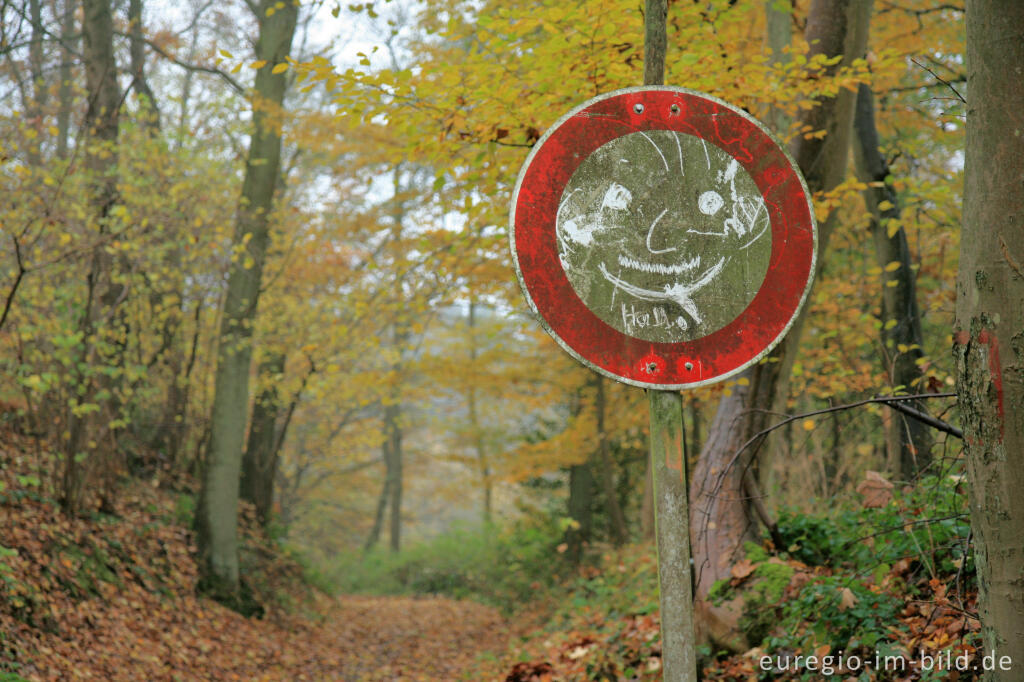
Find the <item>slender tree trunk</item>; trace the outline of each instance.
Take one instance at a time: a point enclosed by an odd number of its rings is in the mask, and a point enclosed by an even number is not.
[[[618,546],[624,545],[628,539],[626,523],[618,498],[615,483],[615,466],[610,451],[607,431],[605,423],[606,411],[606,401],[604,379],[601,375],[595,374],[594,379],[596,391],[595,400],[596,423],[598,442],[598,454],[600,462],[601,482],[610,523],[611,538],[614,544]]]
[[[383,530],[384,520],[389,498],[390,479],[386,474],[378,500],[373,525],[364,545],[364,551],[369,551],[375,547],[378,543]],[[386,464],[389,458],[387,450],[391,445],[386,439],[382,447],[382,457]]]
[[[648,448],[645,458],[645,464],[644,483],[641,507],[641,536],[646,541],[653,541],[655,536],[654,494],[653,487],[654,486],[652,465],[650,452]]]
[[[60,28],[61,41],[58,94],[57,131],[57,158],[66,159],[68,155],[68,145],[70,134],[72,108],[73,104],[72,75],[73,55],[71,49],[73,43],[75,31],[75,9],[77,5],[76,0],[63,0]]]
[[[699,453],[702,447],[703,439],[703,432],[701,406],[701,401],[694,395],[690,395],[686,402],[690,417],[691,425],[690,436],[687,441],[687,448],[691,454]],[[692,466],[693,462],[687,464]]]
[[[32,28],[29,50],[29,63],[32,86],[30,90],[31,100],[24,103],[30,124],[36,131],[36,137],[29,142],[28,160],[30,165],[37,166],[42,162],[40,146],[43,138],[45,112],[49,89],[44,70],[43,42],[45,38],[45,32],[42,20],[41,0],[29,0],[30,24]]]
[[[568,511],[571,522],[565,533],[566,557],[571,565],[578,566],[581,562],[584,554],[585,546],[590,540],[592,535],[592,512],[594,492],[594,483],[592,471],[588,462],[569,467],[569,488]]]
[[[995,670],[986,679],[1020,680],[1018,656],[1024,651],[1024,583],[1021,559],[1024,555],[1024,405],[1024,183],[1024,92],[1017,77],[1024,69],[1024,4],[1008,0],[967,0],[967,108],[964,204],[954,340],[959,407],[963,424],[970,495],[971,518],[979,587],[979,609],[985,653],[1014,656],[1012,670]]]
[[[160,130],[160,115],[156,100],[146,78],[145,67],[145,53],[146,49],[142,19],[143,0],[129,0],[129,4],[127,17],[129,24],[130,54],[132,78],[132,87],[140,98],[140,118],[144,126],[152,131]]]
[[[901,225],[890,234],[889,225],[899,218],[898,198],[892,184],[888,164],[880,152],[874,112],[874,97],[868,85],[860,84],[858,92],[854,125],[856,134],[855,155],[858,178],[870,186],[864,191],[865,202],[872,216],[870,225],[877,263],[882,272],[881,291],[881,337],[884,359],[891,383],[910,393],[920,393],[921,370],[917,361],[923,357],[921,324],[912,259],[905,230]],[[930,463],[931,437],[929,427],[917,420],[894,413],[889,421],[887,441],[894,449],[889,458],[899,462],[899,472],[904,480],[911,480]],[[907,406],[923,412],[928,411],[924,401],[914,401]],[[889,266],[894,263],[899,265],[895,270]]]
[[[483,490],[483,521],[485,525],[492,523],[493,508],[492,494],[493,484],[490,463],[483,431],[478,411],[475,381],[471,378],[469,386],[467,399],[472,441],[476,451]],[[478,356],[478,350],[476,332],[476,300],[470,299],[468,315],[468,327],[470,350],[470,368],[475,372],[477,368]]]
[[[403,463],[401,417],[401,405],[397,402],[385,407],[385,419],[386,437],[390,442],[389,450],[390,460],[388,467],[389,491],[389,531],[390,549],[394,552],[399,551],[401,542],[401,521],[403,486]]]
[[[256,49],[257,60],[266,60],[266,66],[258,70],[255,80],[252,135],[238,211],[233,242],[239,249],[230,271],[221,324],[210,436],[197,519],[202,586],[225,601],[236,602],[239,590],[237,523],[240,469],[249,395],[249,377],[252,349],[252,329],[256,314],[264,261],[269,241],[269,220],[279,173],[281,150],[280,122],[274,120],[282,105],[286,86],[285,74],[271,74],[272,66],[284,61],[290,50],[298,13],[298,6],[290,1],[277,8],[273,0],[261,0],[256,10],[259,33]],[[268,9],[277,10],[267,16]]]
[[[804,317],[803,313],[796,317],[787,336],[773,350],[768,361],[750,367],[738,377],[747,381],[733,387],[731,395],[722,398],[694,472],[691,487],[691,530],[697,579],[696,590],[698,618],[702,636],[726,647],[744,646],[737,638],[738,613],[731,609],[715,607],[706,598],[715,581],[728,577],[731,565],[740,558],[744,541],[756,539],[757,515],[745,492],[744,474],[751,466],[755,448],[747,448],[735,462],[733,457],[748,440],[768,425],[773,407],[784,403],[788,390],[788,381]],[[826,191],[838,185],[844,175],[852,126],[854,94],[843,89],[835,98],[822,100],[800,120],[814,130],[826,130],[823,139],[797,138],[791,151],[812,191]],[[805,36],[813,54],[843,55],[842,65],[864,54],[871,0],[814,0],[809,11]],[[834,222],[831,218],[818,228],[818,265],[820,269]]]

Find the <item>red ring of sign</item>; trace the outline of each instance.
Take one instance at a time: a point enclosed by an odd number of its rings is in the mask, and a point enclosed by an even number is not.
[[[549,332],[569,353],[597,371],[629,384],[653,388],[676,389],[713,383],[739,372],[765,355],[784,336],[809,291],[816,254],[816,229],[808,190],[793,161],[763,127],[745,112],[713,97],[681,88],[645,87],[617,91],[588,101],[562,118],[538,142],[524,164],[513,198],[510,236],[516,270],[529,303],[545,322]],[[739,161],[760,190],[770,217],[772,240],[770,260],[763,283],[751,302],[732,322],[705,337],[678,343],[652,342],[626,335],[604,322],[588,308],[573,289],[559,261],[555,227],[557,210],[563,189],[581,163],[599,147],[623,135],[646,130],[670,130],[694,135],[714,144]]]

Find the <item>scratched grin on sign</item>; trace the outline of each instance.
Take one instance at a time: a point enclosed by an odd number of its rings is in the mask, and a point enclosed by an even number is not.
[[[746,308],[762,283],[767,269],[771,246],[770,220],[757,186],[734,158],[701,138],[673,131],[658,130],[626,134],[598,148],[576,170],[561,195],[556,223],[560,262],[577,294],[594,313],[617,330],[645,340],[671,343],[702,337],[726,325]]]

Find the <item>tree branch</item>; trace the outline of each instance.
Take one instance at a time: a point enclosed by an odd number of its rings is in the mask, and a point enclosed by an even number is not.
[[[165,50],[159,45],[150,39],[146,38],[143,40],[147,46],[162,57],[180,67],[189,71],[205,73],[217,76],[226,82],[237,94],[244,95],[247,90],[228,73],[217,68],[206,66],[188,63],[173,55]],[[130,37],[130,35],[123,32],[115,32],[115,34],[121,37]]]

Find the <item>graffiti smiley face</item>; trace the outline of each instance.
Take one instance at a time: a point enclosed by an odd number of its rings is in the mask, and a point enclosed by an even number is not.
[[[560,197],[556,225],[560,261],[574,290],[590,310],[618,331],[649,341],[673,343],[705,336],[734,320],[750,303],[765,278],[771,250],[770,218],[756,184],[739,163],[720,148],[690,134],[656,130],[628,134],[610,141],[593,152],[574,172]]]

